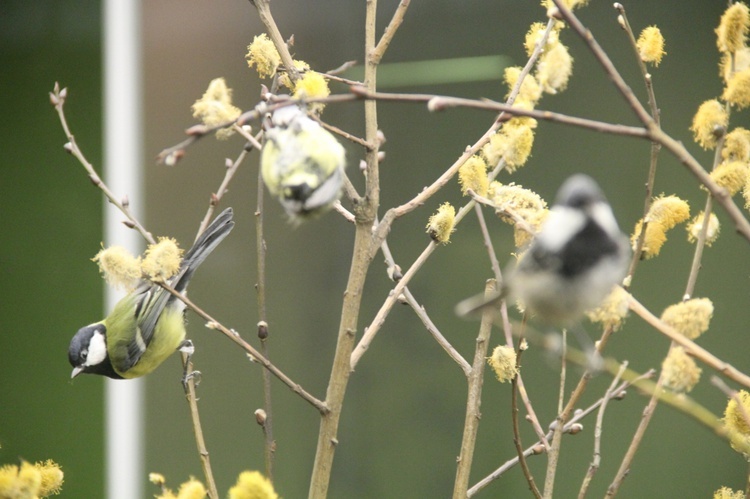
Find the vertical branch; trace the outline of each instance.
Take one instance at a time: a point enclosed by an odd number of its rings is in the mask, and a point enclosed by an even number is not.
[[[703,251],[705,247],[713,201],[712,195],[708,194],[704,210],[703,223],[700,232],[696,241],[696,246],[683,300],[687,300],[692,297],[697,280],[697,276],[700,269]],[[721,153],[726,135],[722,133],[721,137],[717,141],[713,165],[714,170],[721,162],[722,158]],[[727,112],[730,108],[727,104]]]
[[[550,450],[548,454],[548,462],[547,475],[545,480],[544,497],[551,498],[553,492],[556,470],[558,463],[564,426],[570,418],[576,405],[585,391],[594,373],[591,369],[587,368],[578,383],[564,408],[558,415],[555,421],[555,426]],[[599,340],[595,345],[595,350],[596,354],[600,354],[606,346],[613,332],[612,327],[607,327]]]
[[[257,187],[257,205],[255,213],[256,221],[257,280],[256,287],[259,323],[258,324],[258,334],[261,344],[261,351],[266,359],[270,359],[268,348],[268,328],[266,308],[266,281],[265,277],[266,263],[266,245],[264,237],[264,219],[263,215],[264,187],[261,173],[259,168]],[[265,417],[262,422],[265,439],[264,453],[265,457],[266,473],[269,479],[273,480],[273,465],[276,446],[273,434],[273,417],[271,395],[271,375],[266,369],[262,370]]]
[[[365,119],[365,141],[373,146],[367,150],[365,157],[366,169],[365,204],[369,209],[371,218],[370,225],[374,221],[379,203],[379,181],[378,146],[379,142],[377,136],[378,129],[377,110],[377,101],[367,99],[364,103]],[[364,86],[369,91],[375,92],[377,88],[377,67],[382,54],[375,54],[376,22],[377,0],[366,0],[365,51]]]
[[[365,140],[374,147],[366,150],[365,160],[366,166],[366,181],[364,198],[355,203],[355,236],[353,253],[349,276],[343,302],[335,354],[326,396],[326,404],[330,411],[322,415],[315,458],[309,492],[309,498],[323,498],[327,496],[335,449],[338,442],[337,431],[351,367],[350,358],[355,343],[358,317],[368,267],[374,256],[372,230],[379,204],[379,185],[377,104],[373,99],[364,102],[365,118]],[[377,0],[367,0],[366,5],[365,32],[365,70],[364,85],[368,91],[375,92],[378,60],[374,58],[376,23]]]
[[[641,226],[641,231],[636,242],[626,281],[629,285],[637,266],[641,259],[641,255],[645,241],[646,232],[649,221],[647,217],[652,201],[658,155],[661,149],[661,143],[652,140],[649,171],[646,184],[646,193],[643,212],[643,222]],[[646,88],[651,115],[657,127],[660,127],[660,115],[656,100],[652,78],[639,54],[635,37],[629,22],[623,5],[615,2],[614,7],[620,14],[620,23],[627,35],[639,66]]]
[[[598,411],[597,416],[594,434],[594,448],[593,459],[585,476],[578,495],[579,499],[583,499],[588,491],[591,481],[598,470],[600,466],[601,458],[601,439],[604,413],[609,400],[613,397],[616,387],[619,383],[622,376],[628,365],[628,361],[624,361],[620,367],[620,369],[614,377],[608,389],[605,393]]]
[[[197,404],[195,376],[186,376],[185,393],[189,406],[195,439],[208,489],[208,494],[210,499],[219,499],[219,496],[211,467],[209,455],[205,443]],[[185,373],[193,373],[193,365],[187,353],[181,352]]]
[[[511,398],[512,414],[513,440],[518,456],[519,462],[530,489],[536,499],[541,499],[542,496],[534,480],[533,476],[526,460],[525,452],[522,445],[520,434],[520,430],[518,416],[518,405],[517,401],[518,391],[518,374],[511,380],[512,386],[512,400]],[[517,371],[520,367],[521,356],[524,350],[522,346],[524,341],[522,336],[519,340],[519,346],[516,351],[516,365]]]
[[[482,315],[478,336],[476,342],[475,355],[468,378],[468,391],[463,438],[457,466],[456,477],[454,485],[453,498],[458,499],[467,497],[467,493],[478,428],[481,415],[480,411],[484,369],[492,326],[494,311],[486,308]],[[485,297],[489,298],[495,291],[497,283],[493,280],[488,280],[485,289]]]

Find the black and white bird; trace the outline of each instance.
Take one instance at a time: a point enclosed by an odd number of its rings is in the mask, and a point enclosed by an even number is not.
[[[628,238],[619,228],[611,208],[597,183],[587,175],[577,174],[567,179],[558,191],[555,203],[540,230],[516,265],[509,268],[504,275],[505,281],[501,290],[493,298],[473,297],[459,303],[456,309],[459,315],[464,316],[497,303],[504,298],[519,300],[532,315],[544,323],[565,327],[575,325],[586,311],[600,305],[616,284],[621,283],[626,274],[631,252]]]

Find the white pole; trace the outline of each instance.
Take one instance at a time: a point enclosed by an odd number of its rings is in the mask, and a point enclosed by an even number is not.
[[[142,219],[144,199],[141,178],[142,144],[141,107],[140,0],[103,0],[104,88],[104,179],[113,192],[128,196],[131,208],[138,219]],[[107,380],[105,385],[106,411],[106,486],[108,499],[142,499],[145,486],[143,422],[144,418],[144,386],[142,380]],[[122,225],[123,215],[106,202],[104,217],[106,243],[121,245],[137,255],[141,251],[142,241],[139,233]],[[108,312],[122,295],[107,288],[105,304]]]

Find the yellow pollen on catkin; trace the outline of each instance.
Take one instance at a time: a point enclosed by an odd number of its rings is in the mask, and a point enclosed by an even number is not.
[[[732,196],[741,190],[749,178],[750,170],[750,166],[747,162],[741,161],[725,161],[716,167],[710,174],[711,179],[718,185],[725,188]]]
[[[474,155],[467,160],[459,169],[458,178],[462,193],[466,195],[469,189],[481,196],[487,196],[489,181],[487,173],[487,166],[482,156]]]
[[[64,474],[59,465],[52,460],[48,460],[43,462],[36,462],[34,465],[40,473],[41,478],[39,494],[42,497],[46,497],[52,495],[56,495],[60,493],[64,480]]]
[[[695,361],[686,353],[682,347],[673,347],[665,359],[662,365],[662,377],[666,388],[678,393],[685,393],[690,392],[700,379],[702,369],[698,367]]]
[[[637,47],[641,61],[652,63],[658,67],[663,57],[666,53],[664,49],[665,41],[658,27],[651,26],[644,29],[641,33],[637,41]]]
[[[565,89],[572,74],[573,60],[566,46],[561,43],[558,43],[543,54],[539,59],[537,66],[536,75],[540,85],[546,93],[555,94]]]
[[[648,259],[657,256],[666,240],[666,232],[689,218],[689,206],[687,202],[674,195],[662,196],[655,198],[649,210],[646,220],[648,220],[641,257]],[[643,228],[644,222],[642,218],[637,223],[631,236],[631,244],[634,251]]]
[[[687,224],[686,228],[688,235],[688,241],[694,243],[697,241],[703,229],[704,217],[704,212],[702,211],[697,215]],[[705,244],[710,247],[718,237],[720,232],[720,223],[718,217],[712,212],[709,217],[708,226],[706,230],[706,237]]]
[[[516,98],[521,101],[528,102],[535,106],[542,94],[542,90],[536,78],[532,74],[527,74],[524,78]],[[508,88],[507,98],[515,87],[522,72],[522,68],[515,66],[504,69],[504,80]]]
[[[236,120],[241,113],[241,110],[232,104],[232,90],[226,86],[225,78],[217,78],[212,80],[203,96],[192,105],[193,117],[201,120],[203,124],[209,127],[213,127]],[[217,139],[226,139],[235,132],[230,128],[222,128],[216,131]]]
[[[533,148],[534,136],[533,126],[537,126],[535,121],[513,119],[507,122],[500,131],[490,137],[490,141],[482,148],[482,154],[491,168],[495,167],[501,159],[505,161],[505,170],[509,173],[513,173],[527,162]]]
[[[141,265],[142,272],[151,279],[155,281],[165,281],[177,273],[181,265],[183,252],[178,246],[176,241],[171,238],[162,237],[157,244],[149,245],[142,260]]]
[[[597,308],[586,312],[587,317],[593,322],[600,323],[606,328],[610,328],[614,331],[619,330],[629,310],[629,293],[619,286],[615,286],[612,291]]]
[[[541,40],[546,29],[546,24],[539,22],[533,22],[531,25],[525,37],[524,47],[529,58],[532,55],[537,45]],[[549,32],[545,46],[541,49],[546,50],[559,43],[559,28],[555,27]]]
[[[714,492],[713,499],[746,499],[745,494],[743,490],[734,491],[728,487],[724,486]]]
[[[293,90],[295,86],[290,77],[288,71],[281,71],[278,79],[279,85],[283,86],[291,90]],[[293,60],[293,65],[296,70],[300,73],[304,73],[311,69],[310,68],[309,64],[304,61],[300,60]]]
[[[253,42],[247,47],[248,51],[245,57],[250,68],[255,67],[258,73],[261,78],[268,78],[273,76],[281,63],[281,58],[275,46],[265,33],[254,37]]]
[[[308,99],[329,97],[330,93],[328,82],[322,74],[312,71],[307,71],[296,83],[293,97],[300,99]],[[309,105],[310,111],[320,115],[326,104],[318,102]]]
[[[711,149],[716,147],[719,132],[727,127],[729,117],[725,108],[717,99],[713,99],[704,102],[699,106],[698,110],[694,116],[692,124],[690,128],[694,135],[694,139],[703,149]]]
[[[515,350],[508,346],[502,345],[496,347],[493,351],[491,356],[487,360],[488,363],[493,370],[499,382],[505,382],[513,380],[518,373],[517,358]]]
[[[450,236],[454,230],[455,218],[455,208],[451,204],[446,202],[438,208],[437,212],[431,216],[427,225],[427,232],[436,243],[446,244],[450,242]]]
[[[737,161],[750,162],[750,130],[738,126],[726,135],[721,155],[725,161]]]
[[[107,283],[116,288],[131,292],[137,285],[141,278],[142,274],[140,264],[140,258],[135,257],[123,247],[119,246],[112,246],[107,248],[103,248],[91,259],[98,264],[99,269]]]
[[[695,298],[672,305],[666,308],[662,314],[661,320],[689,339],[695,339],[708,330],[709,326],[714,310],[711,300],[707,298]]]
[[[493,202],[497,214],[502,221],[514,226],[515,247],[521,247],[528,243],[540,229],[549,212],[547,208],[547,203],[536,193],[513,183],[505,185],[495,181],[490,184],[488,196]]]
[[[750,416],[750,393],[744,390],[737,391],[736,397],[730,397],[724,412],[724,416],[722,420],[727,429],[734,434],[730,442],[733,449],[739,452],[743,452],[742,448],[747,448],[750,443],[750,423],[747,421]]]
[[[735,52],[744,46],[750,27],[750,10],[747,5],[741,2],[736,2],[727,8],[721,18],[719,26],[715,29],[717,36],[717,46],[719,51],[727,53]]]
[[[650,222],[656,222],[662,225],[668,230],[685,221],[689,218],[689,204],[685,201],[674,195],[665,196],[664,194],[654,199],[647,216]]]
[[[725,89],[722,95],[722,99],[723,99],[739,109],[743,109],[750,106],[750,68],[748,68],[733,74],[729,80]]]
[[[272,482],[257,471],[244,471],[239,476],[235,485],[229,490],[228,499],[278,499],[278,495],[274,489]]]

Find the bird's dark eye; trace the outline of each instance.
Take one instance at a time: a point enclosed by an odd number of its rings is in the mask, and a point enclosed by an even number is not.
[[[85,362],[86,359],[88,354],[88,350],[86,349],[85,349],[81,351],[80,356]]]

